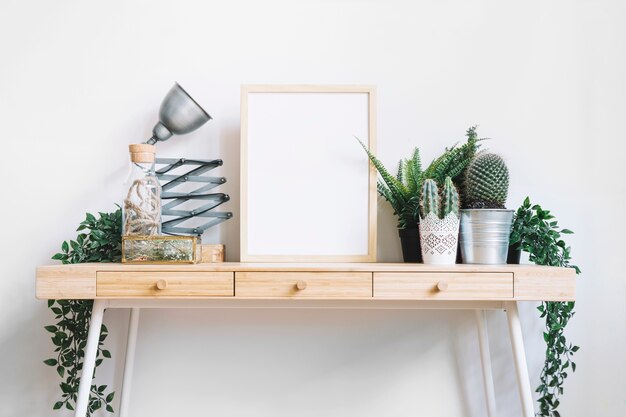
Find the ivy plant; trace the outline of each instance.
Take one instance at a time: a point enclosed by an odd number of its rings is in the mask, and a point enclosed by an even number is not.
[[[567,341],[564,332],[569,321],[574,315],[575,302],[542,302],[538,308],[541,318],[545,318],[545,329],[543,335],[546,346],[546,355],[544,365],[540,377],[540,384],[535,391],[539,394],[539,411],[537,415],[543,417],[560,417],[558,410],[565,380],[568,376],[568,370],[576,371],[576,364],[571,358],[580,348]],[[529,254],[529,260],[535,264],[542,265],[574,268],[577,274],[581,272],[577,266],[571,264],[571,249],[562,238],[562,235],[574,233],[568,229],[560,229],[557,221],[550,211],[543,209],[539,204],[532,205],[528,196],[516,212],[511,234],[510,245],[515,249],[520,249]]]
[[[60,378],[61,398],[52,405],[55,410],[63,408],[74,410],[76,402],[82,367],[93,303],[93,300],[49,300],[48,305],[55,317],[56,323],[44,327],[52,335],[51,339],[54,346],[55,357],[47,359],[43,363],[55,368]],[[66,264],[93,262],[119,262],[121,258],[121,238],[122,214],[119,208],[112,213],[100,213],[97,217],[87,212],[85,220],[80,223],[76,240],[64,241],[61,246],[61,251],[51,258]],[[110,412],[114,411],[111,404],[114,398],[114,392],[107,390],[107,385],[95,385],[91,386],[87,416],[91,416],[93,412],[103,407]],[[94,372],[94,378],[98,366],[102,363],[103,359],[112,357],[110,352],[102,347],[108,335],[108,331],[104,323],[101,328]]]

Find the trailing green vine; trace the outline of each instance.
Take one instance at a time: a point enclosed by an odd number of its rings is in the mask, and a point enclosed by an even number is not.
[[[546,358],[540,377],[540,384],[535,391],[540,394],[538,416],[545,417],[560,417],[558,410],[565,380],[568,376],[569,368],[573,373],[576,369],[576,364],[571,358],[580,348],[568,342],[564,334],[565,329],[569,321],[574,315],[575,302],[542,302],[538,309],[545,320],[545,329],[543,336],[546,343]],[[515,249],[519,249],[529,254],[529,260],[535,264],[542,265],[574,268],[578,275],[581,271],[577,266],[570,264],[571,258],[571,249],[560,236],[564,234],[572,234],[571,230],[559,228],[558,223],[548,209],[544,210],[540,205],[532,205],[528,196],[517,210],[513,225],[510,244]]]
[[[61,399],[52,406],[56,410],[64,407],[69,410],[74,410],[76,402],[89,326],[93,300],[48,300],[48,306],[55,316],[56,324],[44,327],[52,335],[51,339],[55,347],[55,357],[45,360],[45,364],[55,368],[60,378]],[[84,221],[80,223],[76,240],[64,241],[61,246],[61,251],[51,258],[66,264],[93,262],[119,262],[121,258],[121,236],[122,214],[120,208],[110,213],[100,213],[98,218],[88,212]],[[107,411],[113,412],[112,404],[114,392],[109,392],[106,385],[95,385],[91,386],[87,417],[104,406]],[[103,323],[101,329],[94,372],[105,358],[111,358],[110,352],[102,347],[108,335],[108,330]]]

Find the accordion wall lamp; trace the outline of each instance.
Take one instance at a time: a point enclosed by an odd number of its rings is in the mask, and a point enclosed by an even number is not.
[[[227,181],[225,177],[214,177],[206,175],[213,169],[223,165],[222,159],[209,160],[178,158],[155,158],[156,174],[162,186],[162,233],[172,235],[192,235],[201,236],[204,231],[232,217],[232,212],[218,212],[212,210],[231,199],[228,194],[210,192]],[[176,82],[162,101],[159,112],[159,120],[152,130],[152,137],[145,143],[152,144],[168,140],[174,135],[182,135],[192,132],[211,120],[211,116]]]

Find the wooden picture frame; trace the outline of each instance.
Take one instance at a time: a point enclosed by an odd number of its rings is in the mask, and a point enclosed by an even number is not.
[[[377,173],[355,136],[362,140],[374,153],[376,141],[376,88],[369,86],[259,85],[244,85],[241,89],[241,175],[240,246],[241,262],[376,262],[376,243]]]

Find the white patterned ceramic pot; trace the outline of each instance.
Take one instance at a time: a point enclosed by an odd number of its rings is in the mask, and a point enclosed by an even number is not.
[[[452,212],[442,219],[430,212],[426,217],[420,220],[419,228],[423,260],[424,264],[441,265],[448,265],[455,264],[457,252],[459,231],[459,217]]]

